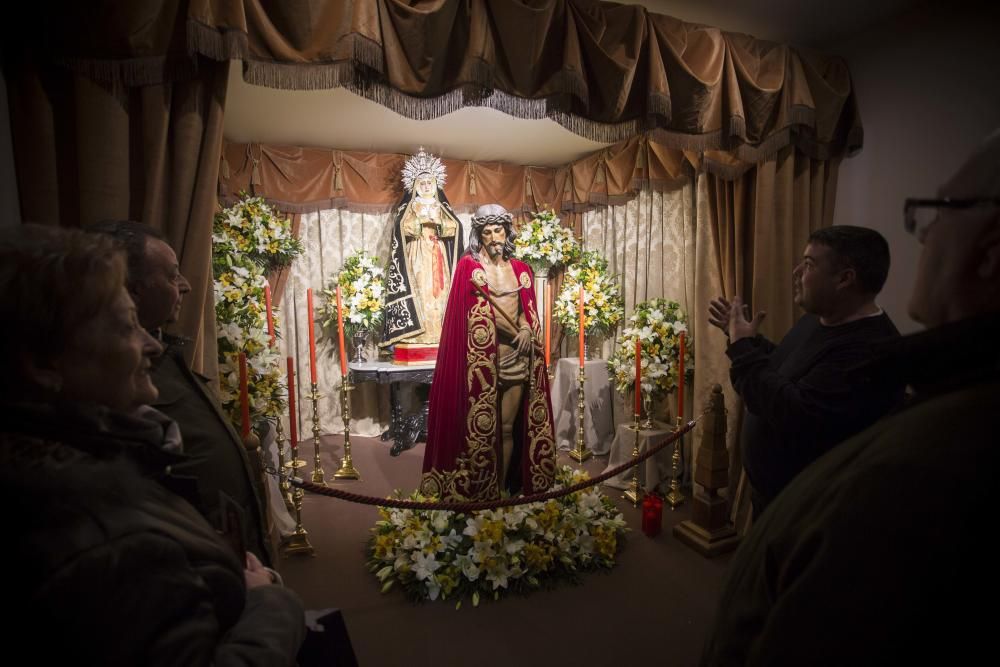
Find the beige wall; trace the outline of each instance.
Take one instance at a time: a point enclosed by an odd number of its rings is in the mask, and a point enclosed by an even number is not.
[[[997,3],[955,2],[948,10],[933,3],[921,4],[897,18],[833,50],[846,58],[851,68],[865,130],[864,151],[842,163],[837,198],[835,224],[857,224],[878,229],[890,242],[893,265],[880,302],[904,333],[920,327],[905,314],[919,253],[919,244],[902,229],[902,208],[905,197],[935,197],[937,186],[950,176],[976,144],[1000,124],[1000,12]]]

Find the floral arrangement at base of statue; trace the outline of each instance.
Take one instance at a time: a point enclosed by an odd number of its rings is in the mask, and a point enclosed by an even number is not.
[[[537,275],[548,275],[551,268],[562,265],[568,265],[578,260],[580,253],[580,248],[570,229],[562,226],[559,219],[553,210],[547,209],[533,214],[532,218],[518,227],[514,243],[514,257],[528,263]]]
[[[680,351],[679,333],[687,332],[686,315],[677,302],[663,299],[652,299],[638,304],[629,319],[629,325],[625,327],[608,365],[617,390],[623,394],[634,391],[635,375],[635,343],[637,338],[641,340],[642,368],[642,392],[649,397],[659,397],[676,389],[678,378],[678,359]],[[685,382],[693,379],[693,346],[689,333],[685,333]]]
[[[323,291],[326,300],[321,309],[322,325],[334,341],[338,341],[336,289],[339,284],[341,290],[345,336],[345,342],[358,336],[364,338],[380,324],[383,318],[385,301],[385,270],[377,264],[373,256],[362,249],[349,256],[340,272],[331,280]]]
[[[221,402],[234,424],[240,421],[238,356],[241,351],[247,355],[248,391],[251,422],[275,421],[283,411],[285,391],[278,351],[270,347],[267,329],[264,290],[267,283],[266,272],[287,265],[303,251],[302,243],[292,236],[290,220],[282,217],[261,198],[241,193],[240,201],[216,214],[213,224],[213,269]],[[273,319],[276,336],[280,331],[280,320],[275,312]]]
[[[497,599],[511,592],[524,593],[551,586],[561,580],[577,581],[583,572],[614,567],[627,528],[623,517],[612,502],[595,487],[546,501],[470,513],[379,508],[381,518],[372,529],[372,536],[367,548],[367,565],[382,583],[382,593],[397,585],[415,600],[457,599],[456,609],[467,598],[476,607],[483,598]],[[588,478],[586,472],[565,466],[557,471],[553,489],[565,488]],[[414,492],[409,499],[421,501],[436,500]]]
[[[609,274],[607,261],[597,251],[587,251],[582,253],[578,262],[567,267],[563,275],[562,285],[553,307],[553,316],[567,334],[579,333],[579,294],[581,283],[584,290],[585,332],[589,335],[607,336],[617,325],[624,315],[624,307],[619,285],[613,276]]]

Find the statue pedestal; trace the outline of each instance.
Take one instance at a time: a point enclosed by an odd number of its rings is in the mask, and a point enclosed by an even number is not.
[[[429,363],[435,363],[438,349],[438,344],[401,343],[395,344],[393,355],[393,364],[398,365],[425,365]]]

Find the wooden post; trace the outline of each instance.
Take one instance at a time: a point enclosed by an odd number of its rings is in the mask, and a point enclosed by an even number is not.
[[[701,446],[698,451],[694,476],[694,491],[692,501],[692,519],[684,521],[674,526],[673,531],[674,536],[703,555],[710,558],[732,550],[738,545],[739,538],[729,518],[727,500],[719,495],[719,490],[728,486],[729,455],[726,445],[726,410],[720,385],[713,385]]]

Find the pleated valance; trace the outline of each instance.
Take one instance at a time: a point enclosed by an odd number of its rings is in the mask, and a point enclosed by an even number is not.
[[[199,58],[243,60],[243,77],[250,83],[288,89],[346,88],[412,119],[431,119],[465,106],[488,106],[521,118],[549,117],[582,136],[609,144],[651,130],[657,141],[672,148],[695,151],[724,150],[744,162],[756,162],[791,144],[808,156],[822,159],[859,150],[863,135],[849,72],[841,59],[650,13],[645,7],[584,0],[551,0],[531,3],[476,0],[242,0],[197,0],[166,2],[135,0],[131,2],[66,3],[65,11],[46,15],[44,48],[57,53],[66,65],[115,86],[142,85],[196,75]]]
[[[674,150],[640,135],[597,152],[564,167],[552,168],[501,163],[443,159],[448,177],[444,189],[452,206],[459,212],[472,212],[482,204],[498,203],[514,213],[527,213],[549,207],[564,213],[580,213],[602,205],[621,204],[633,199],[642,188],[666,192],[683,186],[696,166],[714,165],[697,153]],[[285,212],[300,213],[335,208],[364,213],[386,213],[403,195],[400,173],[407,155],[240,143],[225,143],[219,173],[219,196],[224,205],[234,202],[242,191],[261,195]]]

